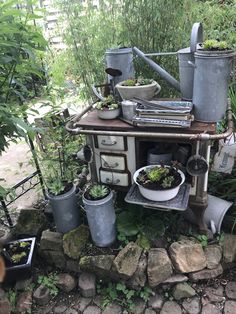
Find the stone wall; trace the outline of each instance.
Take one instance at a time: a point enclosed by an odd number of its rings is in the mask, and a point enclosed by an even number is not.
[[[156,287],[161,284],[176,283],[185,282],[189,280],[193,282],[215,278],[222,274],[225,267],[229,267],[232,263],[236,262],[236,235],[225,234],[223,244],[211,244],[204,248],[201,245],[196,239],[192,238],[184,237],[179,241],[172,243],[168,248],[158,247],[152,248],[147,251],[142,249],[136,243],[131,242],[115,254],[83,255],[83,250],[89,241],[89,232],[87,226],[81,226],[65,235],[47,230],[43,232],[40,244],[40,254],[48,263],[66,271],[70,271],[78,273],[85,272],[94,273],[97,277],[117,281],[124,281],[130,287],[137,289],[148,285],[152,288]]]

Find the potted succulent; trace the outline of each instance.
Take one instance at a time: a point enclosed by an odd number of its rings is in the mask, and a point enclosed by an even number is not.
[[[114,98],[110,95],[103,100],[99,102],[96,104],[97,114],[99,118],[107,120],[110,119],[114,119],[118,117],[120,113],[120,109],[119,104],[117,104]]]
[[[65,233],[75,228],[79,225],[79,208],[77,202],[75,181],[76,181],[80,168],[82,168],[74,157],[83,144],[83,138],[80,137],[74,138],[67,132],[64,126],[66,122],[63,118],[47,116],[45,119],[48,123],[46,129],[42,135],[43,139],[41,148],[38,152],[38,157],[40,164],[44,181],[47,191],[47,195],[51,205],[56,228],[58,232]]]
[[[96,184],[91,184],[85,191],[83,195],[83,200],[90,230],[93,242],[100,247],[106,247],[110,245],[115,241],[116,237],[116,225],[115,227],[116,217],[114,207],[113,193],[110,188],[104,185]]]
[[[171,199],[175,197],[178,193],[179,189],[181,185],[185,181],[185,177],[184,173],[176,168],[176,166],[158,165],[149,165],[151,166],[146,166],[139,169],[135,172],[133,177],[135,182],[138,186],[141,195],[150,200],[155,201],[166,201]]]
[[[150,100],[156,95],[160,92],[161,88],[159,84],[155,81],[151,79],[145,79],[141,78],[135,79],[136,78],[131,78],[129,79],[121,82],[116,85],[116,87],[119,93],[123,100],[128,100],[136,97],[141,99]]]
[[[219,122],[224,117],[227,106],[228,88],[235,54],[233,50],[229,48],[228,44],[224,41],[207,40],[197,46],[197,50],[194,54],[194,64],[190,63],[194,68],[194,86],[193,93],[194,115],[196,120],[204,122]]]
[[[7,283],[15,280],[20,280],[25,279],[31,276],[32,272],[32,267],[33,255],[35,247],[36,239],[35,237],[31,238],[22,239],[10,242],[4,245],[2,252],[2,256],[5,264],[6,270],[6,275],[5,279]]]

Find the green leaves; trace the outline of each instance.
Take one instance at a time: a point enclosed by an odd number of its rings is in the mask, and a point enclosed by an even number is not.
[[[107,286],[102,286],[100,283],[99,286],[98,292],[103,296],[102,307],[103,309],[108,305],[114,301],[115,301],[122,306],[128,309],[132,309],[134,306],[134,298],[138,297],[142,298],[146,303],[153,292],[152,291],[149,287],[145,287],[139,291],[136,291],[132,289],[129,289],[123,282],[115,283],[110,282]]]
[[[56,285],[57,279],[57,275],[54,273],[52,273],[47,276],[38,276],[38,278],[37,282],[40,284],[41,284],[49,289],[50,293],[52,296],[56,296],[57,295],[59,291]]]
[[[139,230],[138,225],[137,216],[134,211],[124,211],[120,213],[117,218],[117,227],[118,231],[126,236],[133,236],[138,234]]]

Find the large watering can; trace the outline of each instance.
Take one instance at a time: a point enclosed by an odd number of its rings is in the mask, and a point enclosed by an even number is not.
[[[92,85],[92,89],[94,93],[101,101],[105,98],[98,92],[97,87],[108,86],[112,95],[116,94],[115,85],[122,81],[126,80],[130,78],[135,77],[135,72],[133,62],[133,52],[132,48],[128,48],[124,47],[125,48],[110,48],[106,50],[105,55],[105,61],[106,67],[105,72],[108,74],[107,78],[108,84]],[[119,97],[119,94],[116,95]]]
[[[148,57],[150,56],[159,55],[164,55],[177,54],[175,53],[158,53],[146,54],[141,51],[136,47],[133,48],[133,51],[148,64],[164,79],[177,90],[181,92],[182,99],[187,100],[192,100],[193,94],[194,69],[195,68],[191,65],[194,61],[194,54],[196,50],[197,44],[203,41],[203,32],[201,23],[194,23],[192,29],[191,34],[190,47],[181,49],[177,52],[179,63],[179,73],[180,83],[165,70]]]

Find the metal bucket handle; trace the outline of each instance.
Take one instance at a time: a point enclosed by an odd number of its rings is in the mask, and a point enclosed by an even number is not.
[[[107,86],[111,87],[111,84],[105,83],[107,84],[102,84],[96,85],[98,84],[94,85],[96,84],[91,85],[92,90],[96,97],[102,101],[105,100],[105,96],[104,98],[97,89],[97,87],[103,87]]]
[[[201,23],[197,22],[198,23],[194,23],[192,29],[191,33],[190,50],[192,53],[196,52],[197,46],[198,43],[202,43],[203,41],[203,28]]]

